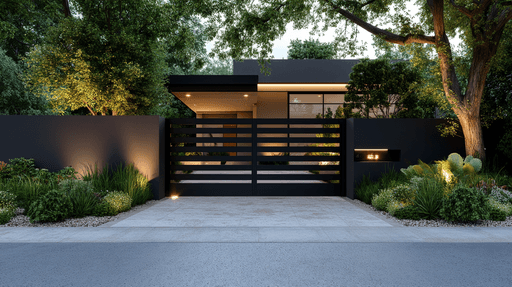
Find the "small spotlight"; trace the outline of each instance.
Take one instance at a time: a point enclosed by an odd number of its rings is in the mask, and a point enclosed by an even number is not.
[[[190,94],[186,94],[186,97],[190,97],[191,95]]]
[[[244,97],[248,97],[248,94],[244,94]]]
[[[172,194],[171,199],[174,200],[178,199],[178,195],[173,195]]]

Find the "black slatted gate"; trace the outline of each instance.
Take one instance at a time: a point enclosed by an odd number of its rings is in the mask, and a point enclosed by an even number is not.
[[[339,119],[172,119],[168,122],[170,126],[170,194],[195,196],[345,196],[344,182],[345,152],[345,120]]]

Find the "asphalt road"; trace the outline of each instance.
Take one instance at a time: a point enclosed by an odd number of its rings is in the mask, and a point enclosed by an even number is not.
[[[217,243],[30,243],[24,244],[0,244],[0,286],[220,286],[512,286],[512,245],[507,243]]]

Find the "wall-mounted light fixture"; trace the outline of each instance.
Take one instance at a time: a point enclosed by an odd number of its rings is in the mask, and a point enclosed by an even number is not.
[[[186,97],[190,97],[191,95],[190,94],[186,94]]]
[[[244,94],[244,97],[248,97],[248,94]]]
[[[378,162],[385,161],[400,161],[400,150],[378,149],[354,149],[354,161],[380,161]]]

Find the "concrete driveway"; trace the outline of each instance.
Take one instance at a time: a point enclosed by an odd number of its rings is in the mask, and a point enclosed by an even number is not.
[[[123,220],[111,223],[110,227],[240,227],[355,227],[391,227],[391,224],[348,202],[350,200],[339,197],[181,197],[176,200],[166,199],[151,207]]]

